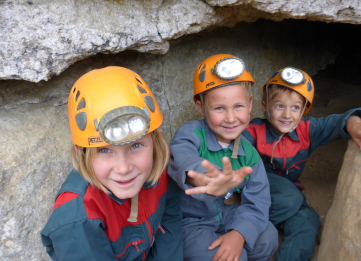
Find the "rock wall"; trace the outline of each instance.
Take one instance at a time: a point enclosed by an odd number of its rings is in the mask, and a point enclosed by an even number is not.
[[[69,153],[71,145],[67,115],[67,100],[69,89],[80,76],[93,69],[114,65],[127,67],[139,73],[149,85],[156,97],[164,116],[163,128],[168,140],[177,128],[189,120],[200,118],[192,100],[192,78],[195,69],[202,60],[216,53],[230,53],[242,57],[256,80],[253,90],[255,96],[253,116],[261,116],[261,93],[262,85],[273,72],[289,64],[302,68],[312,74],[334,61],[336,55],[326,41],[315,48],[310,41],[294,38],[292,32],[296,27],[303,33],[310,33],[317,38],[319,28],[313,30],[316,24],[307,27],[304,22],[278,22],[260,21],[255,23],[240,23],[232,28],[219,27],[171,41],[169,50],[165,55],[153,54],[145,54],[129,51],[111,55],[100,54],[79,62],[71,66],[60,75],[46,82],[34,83],[14,80],[0,81],[0,92],[3,100],[0,109],[0,154],[1,161],[0,184],[0,260],[47,260],[48,258],[41,244],[39,234],[51,213],[55,195],[71,168]],[[277,32],[282,32],[282,41],[274,37]],[[330,33],[321,37],[326,39]]]
[[[0,0],[0,79],[21,79],[34,82],[48,80],[54,75],[58,75],[75,62],[98,53],[117,53],[127,49],[155,53],[167,53],[169,46],[169,40],[177,38],[183,35],[195,33],[214,25],[222,25],[232,26],[239,21],[253,22],[260,18],[280,21],[286,18],[303,19],[315,21],[337,22],[361,24],[361,2],[353,0],[346,0],[342,1],[334,0],[329,1],[323,0],[308,1],[290,0],[275,1],[269,0],[176,0],[134,0],[130,1],[114,0]]]
[[[361,233],[360,235],[361,227],[361,200],[360,195],[361,173],[361,151],[353,141],[349,141],[347,150],[345,154],[342,167],[339,175],[333,203],[326,217],[325,223],[322,235],[322,243],[319,252],[319,261],[328,260],[361,260]]]

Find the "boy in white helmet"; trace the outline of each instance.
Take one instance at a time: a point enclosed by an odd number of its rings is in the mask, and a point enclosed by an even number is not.
[[[241,135],[249,124],[252,105],[252,96],[250,92],[250,86],[254,82],[252,76],[245,68],[243,61],[231,55],[219,54],[208,58],[199,65],[194,75],[194,100],[199,111],[203,116],[205,120],[189,122],[176,131],[174,138],[170,145],[171,159],[168,169],[168,173],[184,191],[181,195],[181,206],[184,217],[182,221],[183,229],[184,260],[266,260],[270,260],[278,245],[278,235],[276,230],[269,220],[268,215],[271,202],[268,182],[262,160],[256,151]],[[235,192],[241,195],[242,205],[228,205],[223,201]],[[189,194],[204,193],[195,195]]]
[[[314,93],[314,86],[311,78],[303,71],[291,67],[287,67],[275,73],[264,86],[262,106],[266,119],[253,119],[249,127],[244,132],[245,137],[253,144],[261,156],[265,166],[270,185],[272,204],[270,208],[270,221],[277,227],[284,230],[284,240],[279,249],[277,255],[277,261],[308,260],[313,257],[314,245],[316,234],[320,226],[319,216],[313,208],[307,204],[305,196],[300,192],[305,188],[299,180],[309,155],[318,147],[340,138],[353,139],[361,149],[361,108],[350,110],[343,114],[338,115],[334,114],[324,118],[302,117],[311,109]]]

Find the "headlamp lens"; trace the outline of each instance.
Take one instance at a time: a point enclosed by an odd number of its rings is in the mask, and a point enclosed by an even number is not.
[[[300,70],[293,68],[288,67],[288,68],[283,69],[280,75],[282,79],[286,82],[290,84],[295,85],[301,84],[304,80],[305,79],[303,74]]]
[[[143,109],[133,106],[126,106],[122,107],[116,108],[108,112],[102,116],[99,122],[99,133],[103,140],[108,143],[112,145],[121,145],[128,144],[137,140],[141,138],[146,135],[148,131],[150,126],[149,121],[149,117]]]
[[[141,132],[145,130],[145,123],[143,119],[139,117],[136,117],[132,116],[134,117],[118,118],[117,118],[107,124],[104,131],[104,135],[111,141],[120,141],[127,137],[129,135],[130,131],[135,134]]]
[[[129,129],[127,121],[121,118],[118,118],[112,121],[107,124],[104,131],[104,135],[111,141],[119,141],[125,138],[129,133]]]
[[[232,57],[221,60],[215,66],[215,73],[219,78],[223,79],[228,80],[236,78],[242,74],[244,70],[245,67],[243,61],[237,58]]]
[[[130,130],[134,133],[137,133],[144,130],[145,126],[145,123],[143,119],[137,117],[133,117],[128,120]]]

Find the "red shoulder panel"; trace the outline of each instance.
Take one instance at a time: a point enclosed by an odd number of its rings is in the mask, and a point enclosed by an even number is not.
[[[257,134],[259,134],[256,130],[257,128],[261,128],[262,130],[262,126],[265,129],[263,126],[264,126],[266,125],[261,125],[251,124],[253,125],[249,125],[247,128],[247,131],[250,133],[256,143],[257,139]],[[262,133],[261,131],[260,133]]]
[[[81,196],[75,193],[69,192],[62,192],[57,198],[53,207],[53,211],[54,210],[58,207],[76,198]]]
[[[296,129],[297,134],[300,141],[294,141],[288,136],[283,137],[281,141],[276,146],[274,150],[273,157],[278,158],[283,158],[286,153],[286,157],[293,157],[301,150],[309,148],[310,144],[309,131],[309,121],[300,121]],[[266,125],[250,125],[247,130],[248,130],[254,138],[256,144],[256,148],[260,155],[263,155],[271,157],[272,155],[272,149],[277,140],[271,143],[266,143]]]
[[[141,189],[139,196],[139,202],[144,209],[146,216],[142,213],[140,206],[138,209],[138,215],[137,222],[129,222],[127,219],[129,218],[131,207],[131,199],[127,199],[124,203],[120,204],[115,201],[105,193],[97,188],[92,186],[89,186],[84,197],[84,203],[89,219],[101,219],[104,223],[106,227],[105,232],[110,240],[113,241],[117,240],[120,236],[122,227],[131,226],[143,223],[147,218],[157,210],[160,197],[167,191],[167,174],[165,170],[159,179],[159,183],[156,187],[148,189]]]

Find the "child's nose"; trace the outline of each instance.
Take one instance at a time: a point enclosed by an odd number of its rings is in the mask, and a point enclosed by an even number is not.
[[[228,111],[226,115],[226,122],[234,122],[236,118],[234,113],[232,112],[234,111]]]
[[[126,157],[121,156],[123,157],[118,157],[113,168],[114,172],[118,173],[119,174],[123,175],[127,174],[132,171],[133,167],[133,166]]]
[[[291,113],[290,114],[290,110],[291,109],[287,108],[283,111],[283,116],[287,118],[290,117]]]

